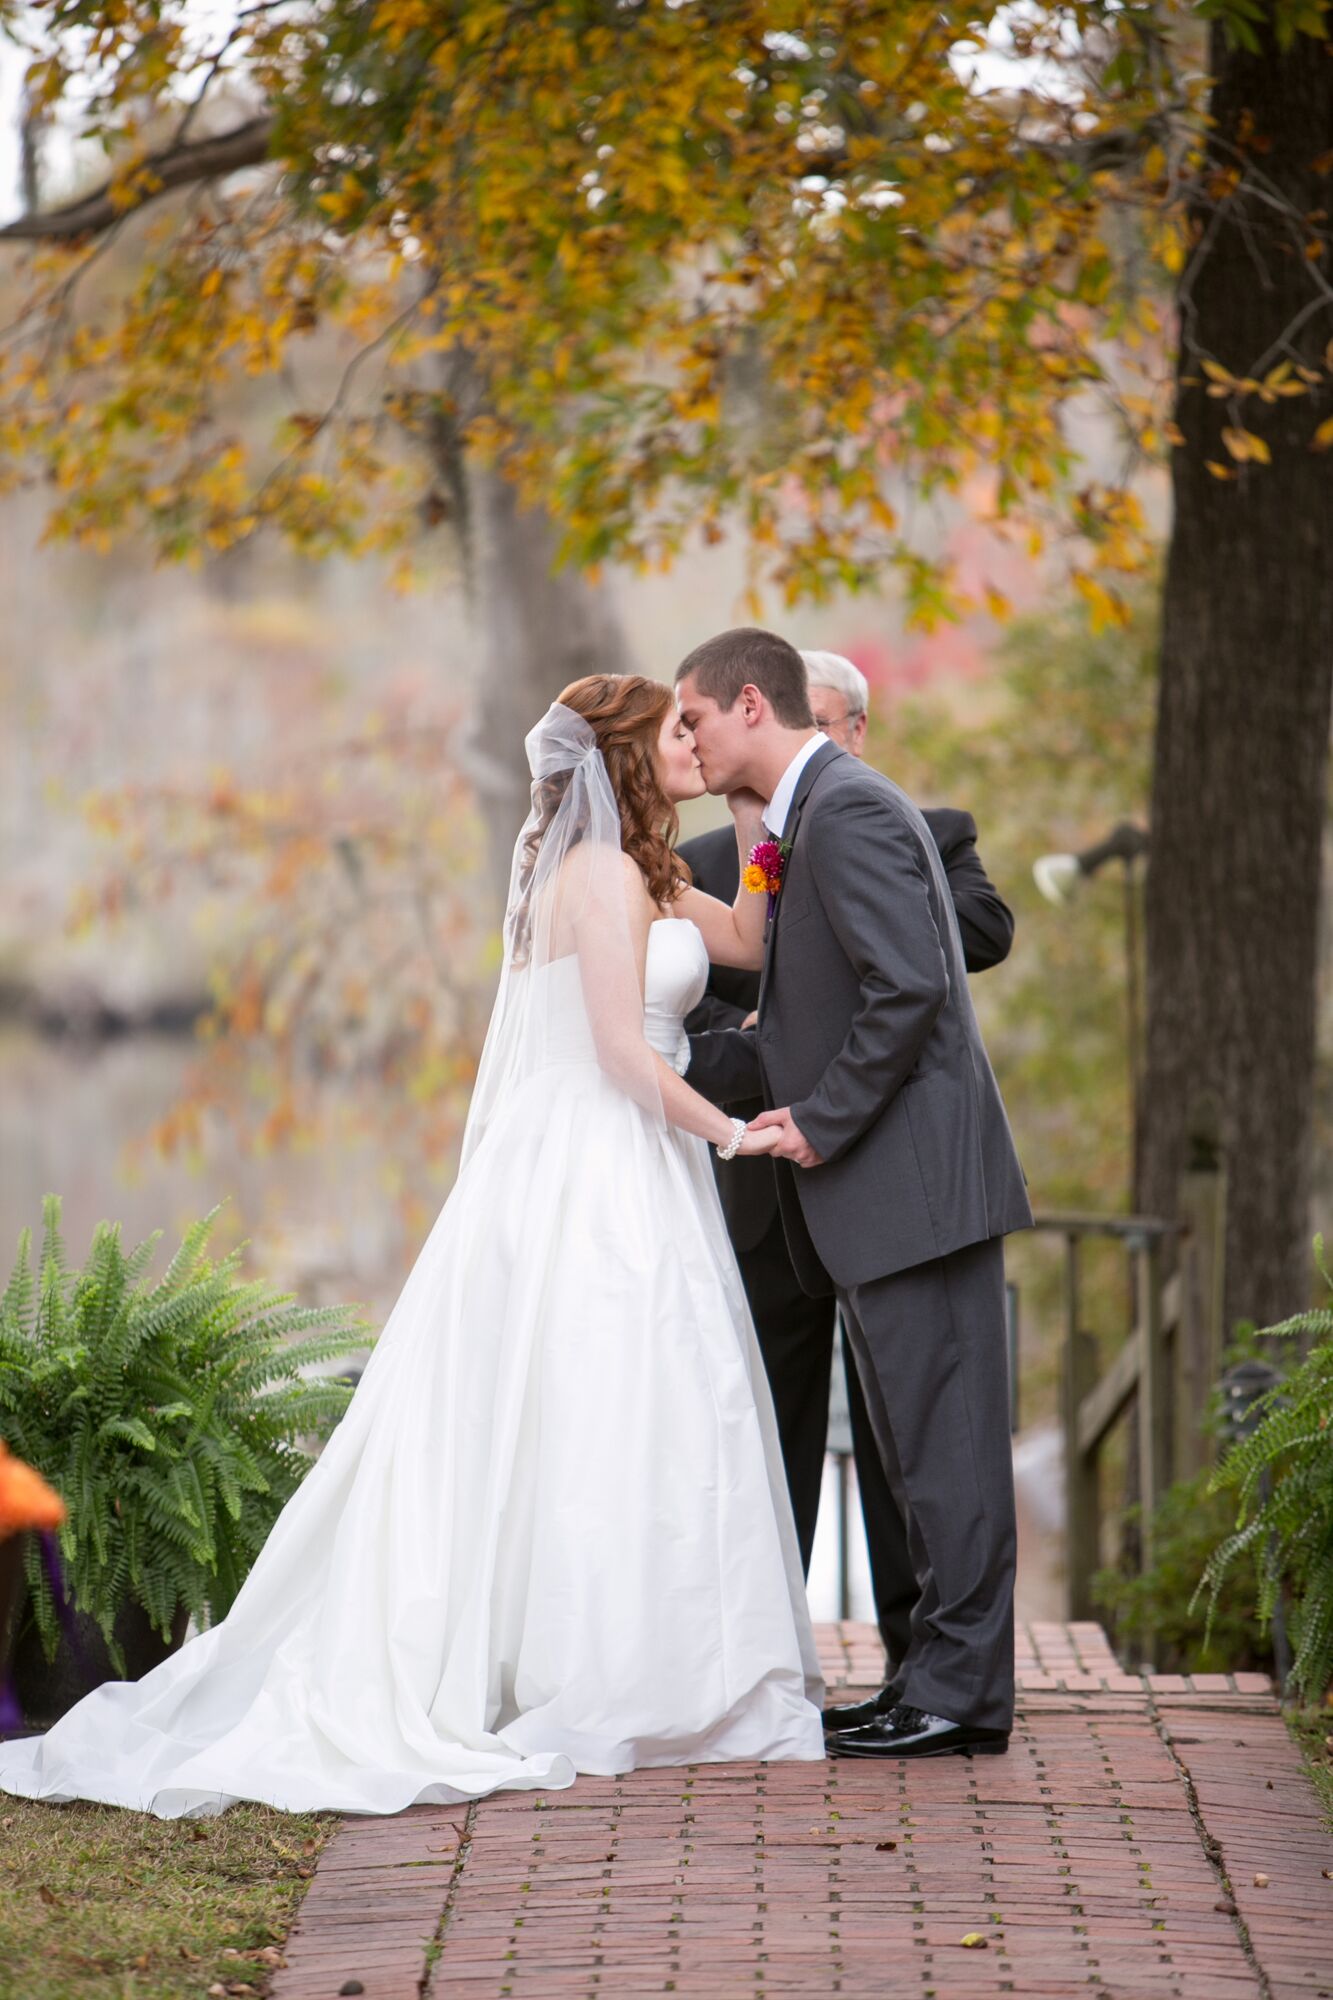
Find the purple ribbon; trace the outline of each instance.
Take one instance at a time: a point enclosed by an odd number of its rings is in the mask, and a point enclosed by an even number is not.
[[[86,1649],[80,1636],[73,1606],[69,1603],[56,1535],[52,1530],[38,1532],[38,1541],[44,1573],[50,1587],[60,1622],[81,1674],[85,1680],[90,1679],[91,1669]],[[22,1729],[24,1718],[11,1677],[0,1677],[0,1735]]]

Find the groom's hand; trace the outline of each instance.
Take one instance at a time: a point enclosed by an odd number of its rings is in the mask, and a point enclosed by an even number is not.
[[[799,1166],[808,1168],[823,1165],[824,1161],[802,1134],[792,1118],[790,1108],[784,1108],[764,1112],[751,1121],[751,1130],[780,1128],[781,1135],[774,1151],[777,1157],[784,1158]]]
[[[767,801],[758,793],[747,788],[742,788],[725,795],[727,806],[734,816],[743,818],[760,816]]]

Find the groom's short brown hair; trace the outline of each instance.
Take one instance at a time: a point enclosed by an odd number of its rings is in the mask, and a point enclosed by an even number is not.
[[[744,627],[728,630],[701,644],[684,659],[675,673],[676,684],[691,676],[700,693],[715,701],[721,710],[730,711],[744,686],[755,685],[770,703],[777,721],[787,728],[814,728],[805,666],[799,652],[786,640],[764,628]]]

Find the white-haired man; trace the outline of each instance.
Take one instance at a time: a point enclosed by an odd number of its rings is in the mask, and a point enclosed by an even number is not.
[[[816,726],[844,749],[859,757],[863,757],[869,712],[869,686],[865,676],[850,660],[831,651],[802,651],[802,658],[806,666],[812,710]]]
[[[739,1159],[716,1166],[720,1197],[739,1261],[771,1387],[803,1561],[809,1569],[822,1483],[836,1307],[832,1294],[811,1298],[796,1277],[780,1218],[775,1170],[769,1158]],[[854,1451],[878,1620],[888,1659],[888,1682],[907,1650],[911,1612],[919,1592],[901,1515],[891,1491],[850,1350],[844,1354]],[[1014,919],[978,860],[976,821],[965,811],[942,807],[924,814],[945,866],[969,973],[1001,963],[1011,948]],[[711,1097],[724,1087],[726,1035],[711,1043],[709,1032],[751,1026],[758,997],[759,975],[713,967],[707,992],[686,1023],[691,1035],[690,1082]],[[837,653],[804,651],[814,725],[843,749],[863,757],[869,707],[869,684],[854,663]],[[728,901],[736,894],[738,866],[734,832],[730,825],[684,843],[681,850],[701,888]],[[764,1106],[760,1101],[726,1105],[735,1115],[755,1116]]]

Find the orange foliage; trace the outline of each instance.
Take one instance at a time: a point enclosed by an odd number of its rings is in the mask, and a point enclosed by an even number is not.
[[[0,1440],[0,1541],[28,1530],[53,1531],[65,1521],[66,1511],[63,1501],[35,1470],[11,1454],[4,1443]]]

